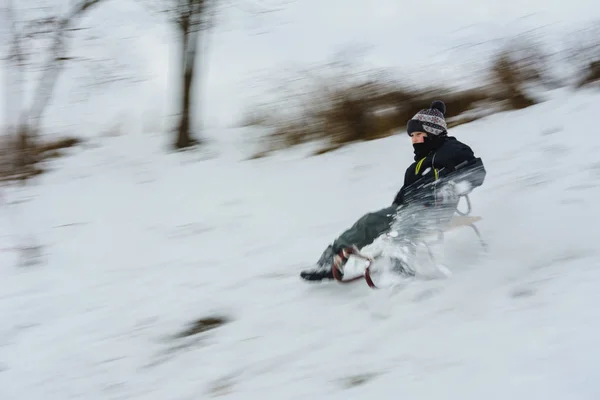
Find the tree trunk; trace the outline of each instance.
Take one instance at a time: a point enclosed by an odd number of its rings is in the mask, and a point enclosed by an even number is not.
[[[198,37],[200,33],[198,30],[188,30],[182,30],[182,66],[183,72],[181,101],[181,113],[176,144],[174,145],[178,149],[185,148],[197,144],[199,141],[192,137],[191,130],[192,94],[192,88],[195,71]]]
[[[176,144],[176,148],[180,149],[191,146],[190,119],[191,99],[192,71],[186,68],[183,74],[182,85],[183,83],[181,101],[182,99],[180,120],[178,128],[178,132]]]
[[[190,68],[189,52],[190,40],[194,32],[182,31],[182,71],[183,75],[181,81],[182,85],[181,98],[181,111],[176,144],[176,148],[179,149],[185,148],[191,146],[190,120],[191,98],[191,88],[193,80],[193,68]]]
[[[11,45],[9,62],[6,65],[6,98],[8,127],[11,129],[11,135],[14,139],[15,149],[15,157],[12,163],[14,168],[19,172],[29,164],[29,153],[33,138],[30,138],[30,133],[28,127],[28,115],[24,108],[24,97],[26,73],[25,72],[25,59],[23,51],[23,38],[21,32],[17,31],[16,18],[12,6],[12,2],[8,1],[8,16],[11,23]]]

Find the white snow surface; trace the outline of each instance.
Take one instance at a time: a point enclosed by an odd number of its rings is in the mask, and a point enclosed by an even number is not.
[[[268,158],[246,161],[245,131],[223,131],[217,136],[219,154],[206,160],[193,153],[167,153],[167,138],[149,135],[99,137],[87,149],[73,149],[71,155],[51,162],[52,170],[29,187],[3,187],[0,222],[0,400],[129,399],[133,400],[242,399],[595,399],[600,399],[599,334],[600,236],[600,146],[596,116],[600,95],[592,91],[560,91],[550,94],[547,101],[525,110],[498,114],[452,129],[451,134],[469,144],[485,162],[488,173],[485,184],[471,194],[475,214],[484,217],[479,226],[491,249],[488,255],[480,253],[475,235],[467,228],[448,234],[444,247],[451,278],[415,281],[400,290],[373,291],[364,284],[308,284],[300,280],[298,272],[314,263],[329,242],[365,212],[390,205],[413,154],[406,134],[359,144],[317,157],[306,157],[305,149],[288,150]],[[215,314],[226,315],[231,322],[211,331],[178,340],[172,337],[197,319]],[[19,265],[17,247],[30,242],[43,247],[37,265]]]

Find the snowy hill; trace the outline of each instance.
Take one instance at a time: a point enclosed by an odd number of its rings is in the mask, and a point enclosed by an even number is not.
[[[486,164],[488,175],[485,185],[472,194],[474,213],[484,218],[479,226],[490,245],[490,255],[479,254],[475,237],[467,230],[456,231],[446,238],[447,264],[454,274],[447,280],[420,281],[397,291],[374,291],[361,283],[347,287],[336,284],[307,285],[298,278],[299,270],[316,261],[326,244],[364,212],[388,205],[401,184],[403,171],[413,157],[405,134],[348,147],[317,157],[305,158],[301,150],[283,152],[271,158],[245,161],[240,142],[221,143],[221,155],[200,162],[195,154],[165,154],[165,140],[146,134],[97,139],[89,148],[53,162],[54,171],[41,176],[39,184],[24,188],[4,188],[0,224],[0,399],[173,400],[210,398],[243,399],[546,399],[599,399],[600,391],[598,362],[600,258],[597,242],[600,235],[600,141],[595,130],[599,93],[556,91],[550,100],[525,110],[495,115],[454,129],[450,133],[471,145]],[[184,338],[173,338],[197,318],[223,314],[230,322],[214,330]],[[32,240],[43,247],[38,265],[17,266],[19,253],[12,248]]]

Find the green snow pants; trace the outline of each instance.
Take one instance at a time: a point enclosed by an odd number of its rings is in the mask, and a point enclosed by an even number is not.
[[[333,244],[333,249],[336,253],[343,248],[356,245],[359,249],[371,243],[382,234],[389,230],[397,210],[396,206],[392,206],[368,213],[363,216],[337,238]]]
[[[450,220],[456,208],[457,204],[453,203],[443,207],[433,208],[424,208],[418,205],[398,208],[394,206],[387,207],[376,211],[365,214],[348,229],[341,234],[332,244],[333,251],[337,253],[343,248],[355,245],[360,249],[365,246],[373,243],[375,239],[390,229],[393,222],[396,218],[395,226],[401,226],[402,236],[407,236],[418,235],[438,226],[442,226]]]

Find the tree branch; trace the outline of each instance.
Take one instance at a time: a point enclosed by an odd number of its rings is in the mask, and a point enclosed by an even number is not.
[[[55,28],[53,42],[46,60],[43,74],[36,89],[33,102],[29,110],[30,124],[33,132],[37,131],[42,114],[50,101],[58,76],[63,65],[69,58],[66,53],[65,35],[70,29],[70,25],[79,17],[92,8],[105,0],[85,0],[77,3],[64,17],[59,19]]]

